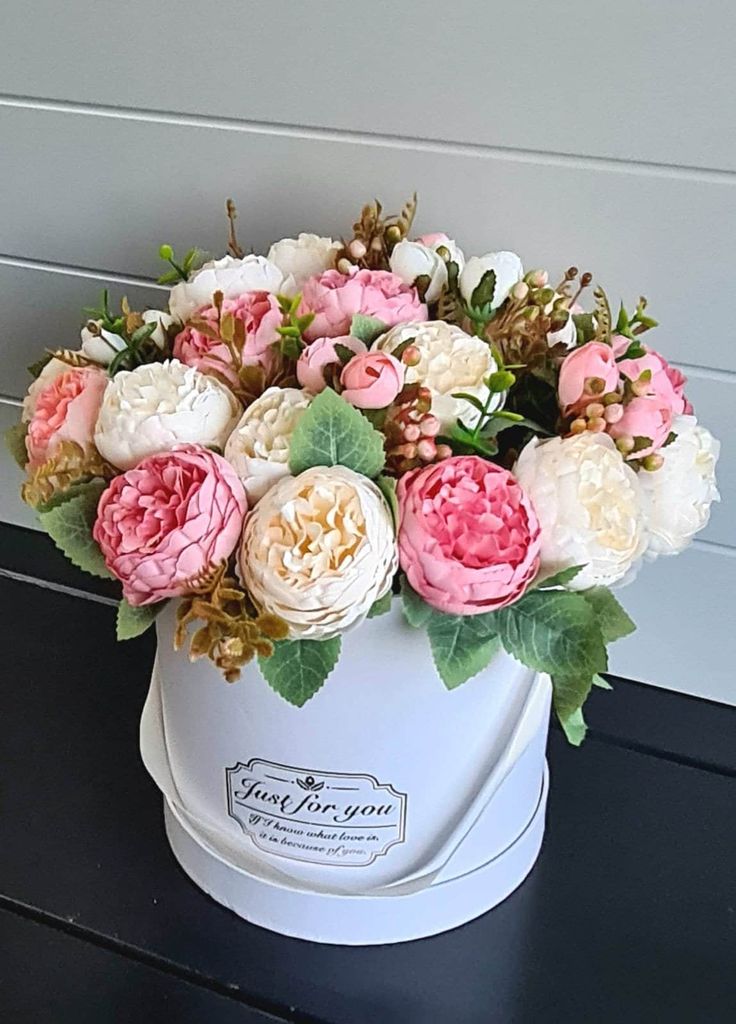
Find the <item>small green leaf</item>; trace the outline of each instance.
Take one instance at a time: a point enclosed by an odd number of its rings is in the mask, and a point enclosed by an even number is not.
[[[73,494],[60,504],[49,503],[39,511],[39,520],[44,530],[49,534],[56,545],[75,566],[95,576],[108,578],[112,575],[107,568],[101,551],[92,536],[99,498],[108,485],[102,480],[96,479],[87,483],[78,485],[73,490]]]
[[[380,473],[385,463],[383,435],[374,429],[366,417],[346,402],[329,387],[314,398],[299,420],[291,438],[289,463],[292,474],[297,475],[310,467],[342,465],[356,472],[372,478]]]
[[[602,587],[596,587],[581,592],[583,597],[593,609],[603,636],[604,642],[608,644],[631,634],[637,629],[635,624],[609,589]]]
[[[379,489],[383,495],[391,511],[395,530],[398,531],[399,521],[399,508],[396,490],[397,490],[397,484],[395,479],[381,474],[375,481]]]
[[[390,588],[384,595],[373,603],[367,615],[367,619],[375,618],[387,613],[390,609],[393,595]]]
[[[582,345],[594,339],[596,332],[596,323],[593,313],[582,313],[580,314],[573,314],[573,321],[575,325],[577,334],[577,344]]]
[[[10,426],[4,433],[4,437],[7,449],[15,461],[21,469],[25,469],[29,458],[26,447],[26,438],[28,427],[27,423],[19,422]]]
[[[543,590],[555,587],[564,587],[574,579],[582,570],[585,566],[581,564],[573,566],[563,569],[558,572],[543,579],[537,584],[538,588]]]
[[[340,636],[327,640],[287,640],[274,642],[274,653],[269,657],[259,657],[260,671],[271,688],[289,703],[298,707],[302,706],[320,689],[335,666],[339,657],[341,644]]]
[[[496,632],[494,613],[464,616],[444,614],[434,611],[427,623],[427,632],[435,665],[442,680],[448,689],[453,689],[485,669],[500,646],[500,640]]]
[[[343,366],[347,364],[356,354],[353,350],[344,345],[338,343],[333,345],[335,352]]]
[[[52,352],[47,352],[46,354],[27,367],[28,373],[34,378],[38,378],[45,367],[53,357]]]
[[[388,325],[377,318],[360,314],[355,314],[351,320],[350,335],[362,341],[369,347],[380,336],[388,330]]]
[[[574,746],[580,746],[584,739],[587,731],[587,727],[583,715],[582,708],[579,708],[563,719],[561,717],[559,721],[569,743]]]
[[[479,398],[469,393],[461,392],[453,393],[451,397],[455,399],[462,400],[470,404],[482,415],[486,414],[486,408]]]
[[[118,642],[132,639],[143,634],[153,623],[156,617],[163,608],[167,602],[163,601],[148,605],[133,607],[126,599],[122,599],[118,606],[116,621],[116,633]]]
[[[157,278],[157,284],[173,284],[179,282],[181,279],[181,275],[175,270],[171,270],[166,272]]]
[[[474,290],[471,296],[471,307],[475,309],[480,309],[492,303],[496,285],[496,275],[494,270],[487,270]]]
[[[592,682],[593,686],[606,690],[611,691],[614,689],[609,682],[604,678],[596,673],[593,677]]]
[[[402,578],[401,585],[401,593],[404,615],[410,625],[415,628],[421,628],[426,625],[434,612],[431,606],[424,602],[414,590],[410,586],[406,578]]]

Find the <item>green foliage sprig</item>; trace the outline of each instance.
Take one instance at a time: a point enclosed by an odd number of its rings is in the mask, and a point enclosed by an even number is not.
[[[172,246],[168,244],[162,244],[159,249],[159,257],[170,265],[171,269],[157,279],[158,284],[172,284],[188,280],[191,273],[201,265],[205,254],[195,247],[189,249],[181,259],[177,260]]]

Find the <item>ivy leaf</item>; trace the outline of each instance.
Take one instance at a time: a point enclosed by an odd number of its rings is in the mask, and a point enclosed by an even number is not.
[[[351,320],[350,335],[364,342],[368,348],[380,336],[388,330],[388,325],[377,318],[360,314],[355,314]]]
[[[605,643],[610,643],[629,635],[637,629],[635,624],[609,589],[602,587],[595,587],[580,593],[593,609]]]
[[[465,616],[444,614],[434,611],[427,622],[427,630],[434,662],[441,679],[448,689],[453,689],[485,669],[501,645],[496,630],[494,614]]]
[[[402,578],[401,587],[401,593],[404,615],[410,625],[415,628],[421,628],[426,626],[434,611],[410,586],[406,578]]]
[[[340,636],[327,640],[287,640],[274,642],[274,653],[269,657],[259,657],[260,671],[273,690],[293,706],[302,707],[320,689],[339,659],[341,644]]]
[[[582,565],[571,566],[543,579],[538,585],[538,589],[546,590],[555,587],[564,587],[574,579],[582,570],[586,566]]]
[[[148,605],[135,607],[129,604],[123,597],[118,606],[116,621],[116,634],[118,642],[135,638],[143,634],[153,623],[155,619],[167,602],[163,601]]]
[[[379,489],[383,495],[390,509],[392,516],[395,529],[398,531],[399,519],[399,508],[397,496],[397,484],[395,479],[381,474],[375,481]]]
[[[8,451],[21,469],[25,470],[28,460],[28,455],[25,441],[28,428],[28,423],[19,422],[10,426],[4,433],[4,438]]]
[[[49,503],[39,509],[39,520],[44,530],[49,534],[56,545],[77,568],[99,577],[108,578],[112,575],[107,568],[101,551],[92,536],[92,529],[96,516],[99,499],[107,484],[104,480],[97,479],[76,486],[71,493],[67,492],[66,501],[60,495],[56,503]]]
[[[289,464],[292,474],[297,475],[310,467],[343,465],[356,472],[372,478],[380,473],[385,463],[383,436],[371,426],[367,418],[346,402],[329,387],[316,396],[299,419],[291,439]]]
[[[475,309],[480,309],[492,303],[496,285],[496,275],[494,270],[487,270],[483,275],[471,296],[470,306]]]
[[[569,743],[574,746],[580,746],[587,732],[587,727],[583,715],[582,708],[579,708],[564,719],[560,718],[560,724],[564,732]]]
[[[390,588],[384,595],[373,603],[367,615],[368,619],[378,617],[390,611],[393,594]]]

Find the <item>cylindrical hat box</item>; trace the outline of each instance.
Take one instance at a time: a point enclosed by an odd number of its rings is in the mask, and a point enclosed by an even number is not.
[[[171,603],[158,618],[158,655],[141,725],[141,749],[145,765],[164,795],[167,834],[174,853],[186,873],[211,896],[251,922],[281,933],[317,941],[358,945],[402,941],[440,932],[468,921],[496,905],[520,884],[534,864],[542,840],[547,785],[545,757],[551,690],[549,678],[532,672],[501,651],[484,672],[449,692],[436,674],[426,634],[407,625],[396,600],[391,611],[343,635],[341,658],[322,688],[301,708],[293,707],[269,688],[254,663],[246,667],[239,682],[229,685],[208,660],[191,661],[172,647],[176,607]]]

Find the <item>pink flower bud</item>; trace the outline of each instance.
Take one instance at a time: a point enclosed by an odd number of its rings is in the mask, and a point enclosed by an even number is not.
[[[435,437],[440,432],[441,424],[438,418],[432,415],[423,418],[420,424],[422,433],[427,437]]]
[[[421,431],[419,425],[414,423],[410,423],[404,428],[403,435],[407,442],[418,442],[421,436]]]
[[[360,260],[366,255],[367,249],[364,243],[357,239],[353,239],[348,246],[348,251],[353,259]]]
[[[416,446],[417,455],[424,461],[430,462],[434,460],[437,450],[434,441],[427,439],[422,439]]]
[[[402,353],[401,359],[404,364],[410,367],[417,366],[421,360],[421,353],[417,346],[409,345]]]
[[[605,408],[604,415],[605,421],[609,424],[617,423],[622,418],[624,410],[622,404],[618,403],[609,405]]]
[[[452,449],[449,445],[445,444],[440,444],[436,446],[436,456],[437,460],[443,460],[452,457]]]

